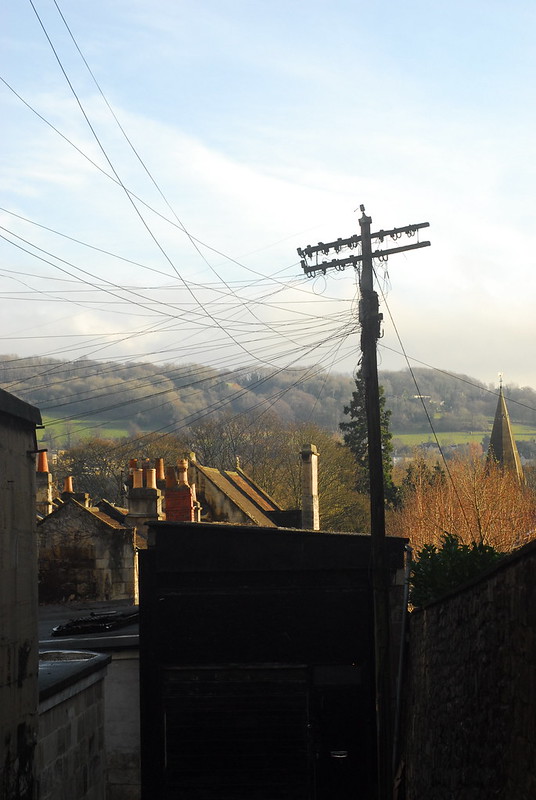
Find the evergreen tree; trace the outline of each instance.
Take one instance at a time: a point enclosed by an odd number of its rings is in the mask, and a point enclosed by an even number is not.
[[[370,485],[368,454],[368,432],[365,399],[365,384],[360,369],[355,378],[356,389],[352,394],[352,399],[349,405],[344,407],[344,414],[350,416],[350,422],[342,422],[338,425],[343,433],[344,444],[353,452],[357,467],[356,488],[358,492],[369,495]],[[383,387],[379,386],[379,397],[382,453],[384,480],[384,494],[386,505],[393,508],[399,505],[399,492],[392,479],[392,436],[389,429],[389,423],[391,411],[385,407],[385,397]]]

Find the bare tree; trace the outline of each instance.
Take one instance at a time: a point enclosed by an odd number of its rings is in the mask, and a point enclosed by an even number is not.
[[[463,544],[481,543],[505,551],[536,537],[536,494],[533,489],[519,483],[515,475],[502,469],[497,463],[487,463],[481,454],[473,450],[468,456],[456,458],[448,462],[448,469],[431,475],[422,471],[405,496],[403,509],[391,515],[389,520],[390,532],[409,537],[415,548],[420,549],[426,544],[440,545],[441,536],[447,533],[457,536]]]

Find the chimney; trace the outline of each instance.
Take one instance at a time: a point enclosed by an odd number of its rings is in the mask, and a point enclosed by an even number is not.
[[[145,526],[147,522],[160,520],[164,518],[162,507],[163,496],[157,485],[155,469],[147,468],[138,468],[137,462],[134,458],[130,463],[131,478],[127,496],[128,512],[125,522],[135,529],[135,546],[144,549],[147,545],[147,535]]]
[[[133,482],[133,475],[134,471],[138,468],[138,463],[137,459],[129,459],[129,466],[127,482],[127,492],[132,488]]]
[[[149,468],[145,470],[146,482],[146,487],[149,489],[157,489],[156,469]]]
[[[132,471],[132,489],[138,489],[143,488],[143,476],[144,472],[143,469],[135,468]]]
[[[188,482],[188,460],[182,459],[177,463],[177,473],[173,467],[166,468],[166,484],[165,497],[166,521],[188,521],[192,522],[196,521],[196,514],[194,505],[195,501],[195,489]]]
[[[155,466],[156,474],[157,488],[163,491],[165,488],[165,474],[164,459],[160,457],[155,459]]]
[[[36,507],[37,513],[44,517],[53,512],[52,483],[52,477],[49,471],[47,453],[44,449],[38,453],[38,457],[36,477]]]
[[[90,508],[90,497],[88,493],[80,492],[74,492],[73,485],[73,476],[67,476],[64,480],[64,489],[60,496],[64,502],[70,499],[74,499],[86,508]]]
[[[320,530],[319,511],[318,484],[318,451],[315,445],[311,444],[302,445],[301,455],[302,465],[302,528],[308,530]]]

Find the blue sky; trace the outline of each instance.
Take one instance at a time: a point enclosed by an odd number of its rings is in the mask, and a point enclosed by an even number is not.
[[[380,367],[399,370],[406,366],[392,321],[413,364],[422,363],[494,383],[500,371],[508,381],[536,387],[532,348],[536,326],[533,304],[535,284],[535,7],[533,2],[421,2],[182,0],[91,0],[6,0],[1,11],[0,77],[1,115],[1,201],[0,285],[2,352],[142,360],[199,361],[230,368],[256,363],[277,368],[318,363],[326,369],[352,371],[359,343],[355,323],[356,278],[352,270],[306,281],[299,266],[296,247],[358,233],[358,206],[364,203],[376,229],[429,221],[430,248],[394,257],[377,269],[384,300],[385,332],[379,348]],[[97,88],[59,14],[60,9],[97,82]],[[98,87],[137,152],[128,145]]]

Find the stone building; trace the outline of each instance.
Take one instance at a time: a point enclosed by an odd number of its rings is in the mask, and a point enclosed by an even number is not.
[[[261,526],[267,528],[289,527],[319,530],[317,474],[318,453],[314,445],[304,445],[301,452],[303,497],[301,509],[284,510],[237,465],[234,470],[222,470],[204,466],[190,453],[190,459],[179,459],[176,466],[165,467],[162,459],[157,459],[155,467],[139,466],[136,460],[131,460],[127,491],[127,508],[119,508],[103,499],[93,506],[87,493],[74,491],[72,477],[66,477],[61,497],[53,503],[50,477],[45,453],[40,454],[37,473],[39,511],[46,514],[38,522],[40,602],[56,602],[69,599],[100,601],[131,599],[137,602],[138,551],[147,548],[147,526],[158,521],[214,522]]]
[[[0,796],[5,800],[33,800],[36,792],[34,754],[37,732],[38,652],[37,643],[37,554],[35,528],[35,504],[36,482],[35,476],[36,428],[42,423],[39,410],[0,389],[0,706],[0,741],[1,745]]]
[[[39,597],[41,602],[56,602],[64,600],[114,600],[133,599],[135,592],[135,562],[134,529],[112,518],[97,508],[87,506],[70,497],[37,524],[39,547]]]

